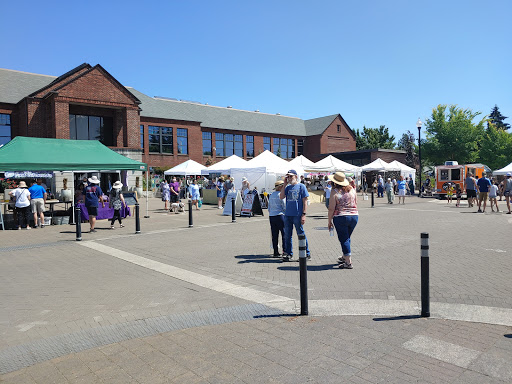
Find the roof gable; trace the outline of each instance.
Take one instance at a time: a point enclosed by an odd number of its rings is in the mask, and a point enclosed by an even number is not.
[[[28,97],[43,97],[50,92],[56,89],[61,83],[68,81],[73,78],[78,76],[80,73],[85,71],[91,68],[91,65],[87,63],[83,63],[62,75],[54,79],[52,82],[45,86],[28,95]]]
[[[335,114],[336,115],[330,115],[313,119],[305,120],[304,122],[307,136],[310,136],[322,134],[339,115]]]

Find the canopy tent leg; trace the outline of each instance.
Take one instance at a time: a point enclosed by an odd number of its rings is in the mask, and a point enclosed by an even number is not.
[[[75,181],[74,176],[75,178],[75,173],[73,170],[72,172],[73,189],[72,198],[71,222],[70,224],[74,225],[75,223],[75,213],[74,215],[75,209],[75,197],[74,199],[75,193]]]
[[[146,215],[143,217],[148,218],[150,217],[148,211],[148,207],[149,201],[148,203],[149,193],[149,171],[147,168],[146,173]]]

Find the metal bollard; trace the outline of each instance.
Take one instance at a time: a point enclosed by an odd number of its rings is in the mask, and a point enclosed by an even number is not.
[[[374,192],[372,189],[371,196],[371,207],[374,208]]]
[[[430,308],[429,285],[429,233],[421,233],[421,303],[422,301],[421,317],[430,317]]]
[[[81,224],[81,212],[80,207],[76,206],[75,207],[75,211],[76,231],[76,241],[82,241]]]
[[[235,199],[233,199],[231,200],[232,216],[232,223],[236,223],[235,208]]]
[[[136,202],[135,207],[135,232],[136,234],[141,233],[140,228],[140,223],[139,208],[139,204],[140,203]]]
[[[192,206],[192,202],[190,199],[188,203],[189,213],[189,228],[193,227],[193,219]]]
[[[300,285],[301,307],[301,315],[308,315],[308,303],[307,280],[307,269],[306,246],[306,238],[305,234],[300,234],[302,235],[298,235],[299,241],[299,257],[300,279]]]

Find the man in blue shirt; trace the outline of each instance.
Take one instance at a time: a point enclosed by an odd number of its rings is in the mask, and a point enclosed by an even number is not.
[[[490,188],[491,184],[490,180],[486,177],[486,172],[482,172],[482,177],[478,179],[477,184],[478,189],[479,191],[478,208],[478,212],[485,212],[486,207],[486,203],[488,198],[489,186]],[[483,211],[481,210],[481,206],[483,200]]]
[[[99,202],[101,202],[104,208],[104,202],[102,197],[103,193],[99,185],[100,181],[96,176],[93,176],[87,180],[89,183],[84,192],[85,196],[85,205],[87,209],[89,217],[90,228],[90,232],[96,232],[95,228],[96,218],[98,212]]]
[[[43,228],[44,226],[44,217],[45,205],[47,197],[47,193],[44,187],[42,187],[42,179],[37,179],[28,190],[29,190],[31,198],[31,209],[33,214],[34,220],[34,228],[38,228],[38,215],[40,219],[40,227]]]
[[[289,261],[293,258],[292,239],[293,225],[296,229],[297,235],[305,235],[303,227],[305,223],[306,212],[308,193],[305,185],[298,182],[297,172],[294,170],[290,170],[287,174],[284,183],[284,187],[280,193],[280,198],[282,199],[286,198],[285,223],[284,234],[285,232],[285,243],[283,257],[283,261]],[[308,260],[311,258],[309,247],[306,238],[306,253]]]

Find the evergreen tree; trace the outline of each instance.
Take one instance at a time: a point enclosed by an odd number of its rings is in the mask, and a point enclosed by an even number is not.
[[[510,128],[510,124],[502,122],[507,118],[509,118],[502,115],[497,105],[495,105],[495,106],[491,111],[487,125],[488,130],[490,125],[492,123],[497,130],[502,130],[506,131]]]
[[[397,149],[400,149],[406,151],[406,156],[405,163],[410,167],[415,168],[418,162],[417,149],[418,148],[415,142],[415,136],[410,131],[406,131],[408,132],[403,134],[401,139],[397,142]]]
[[[356,129],[356,146],[358,150],[367,149],[374,149],[378,148],[389,149],[395,149],[395,137],[389,134],[389,129],[383,125],[378,128],[368,128],[364,126],[362,132]]]

